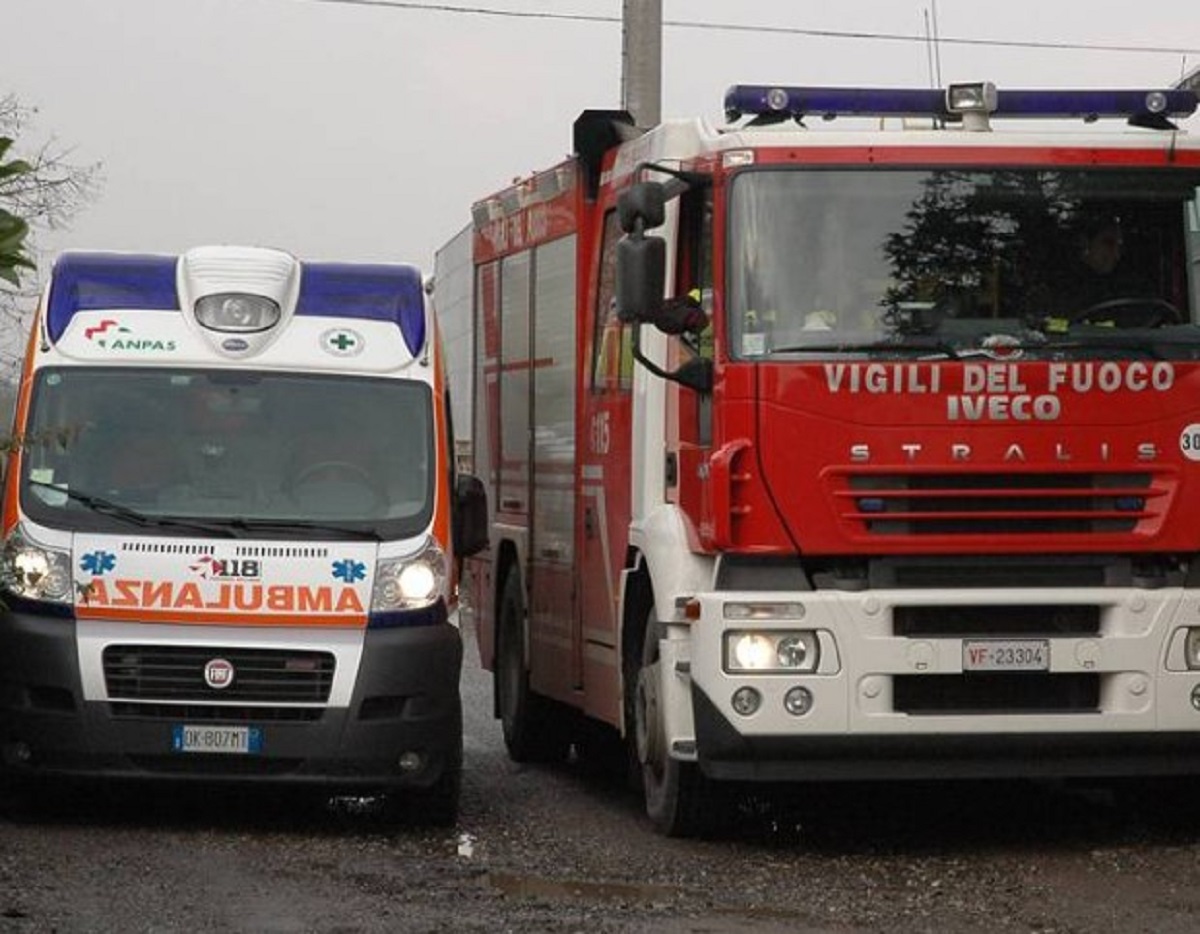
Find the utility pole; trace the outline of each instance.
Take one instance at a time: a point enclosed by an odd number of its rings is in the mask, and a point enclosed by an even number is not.
[[[622,107],[632,115],[636,124],[641,127],[651,127],[661,122],[662,0],[623,0],[622,85]]]

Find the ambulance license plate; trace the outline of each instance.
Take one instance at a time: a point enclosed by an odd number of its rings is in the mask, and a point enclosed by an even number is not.
[[[174,752],[195,753],[241,754],[256,754],[262,751],[262,728],[245,726],[191,725],[174,725],[172,732],[172,748]]]
[[[991,639],[987,640],[964,640],[962,650],[963,671],[1048,671],[1050,666],[1050,648],[1048,639]]]

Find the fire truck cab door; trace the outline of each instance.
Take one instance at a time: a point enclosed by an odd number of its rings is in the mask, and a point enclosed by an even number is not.
[[[631,326],[618,321],[614,305],[616,245],[622,235],[615,210],[605,215],[597,285],[587,318],[591,339],[584,344],[591,351],[583,366],[579,470],[580,553],[580,610],[585,711],[614,724],[620,723],[619,670],[619,590],[630,517],[631,412],[633,363]]]

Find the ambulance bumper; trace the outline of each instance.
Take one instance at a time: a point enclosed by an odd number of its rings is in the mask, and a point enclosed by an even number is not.
[[[349,706],[284,707],[250,703],[226,708],[165,702],[139,705],[84,699],[75,621],[11,608],[0,611],[0,776],[20,780],[111,778],[115,779],[253,783],[323,786],[332,794],[427,788],[462,762],[462,719],[459,689],[463,645],[457,628],[447,624],[367,630]],[[182,751],[180,739],[184,727],[234,728],[230,736],[251,737],[244,752]]]

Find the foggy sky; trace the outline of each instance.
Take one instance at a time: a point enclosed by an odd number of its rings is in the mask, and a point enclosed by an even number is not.
[[[174,253],[204,242],[273,245],[310,259],[404,261],[431,268],[433,252],[468,221],[471,202],[561,158],[570,148],[571,122],[583,108],[620,106],[620,24],[521,19],[292,0],[5,0],[0,86],[38,109],[33,136],[73,148],[74,162],[103,162],[102,196],[69,229],[41,239],[48,255],[67,247]],[[1164,86],[1200,63],[1200,10],[1194,0],[1154,0],[1132,5],[1080,0],[923,0],[844,0],[837,4],[778,0],[663,0],[665,19],[920,35],[933,8],[940,36],[1033,42],[1152,46],[1193,51],[1144,54],[939,45],[941,81],[986,79],[1008,86]],[[664,35],[663,115],[703,115],[720,122],[724,89],[734,83],[929,86],[929,48],[922,43],[767,34],[668,27]],[[463,6],[621,16],[621,0],[464,0]]]

